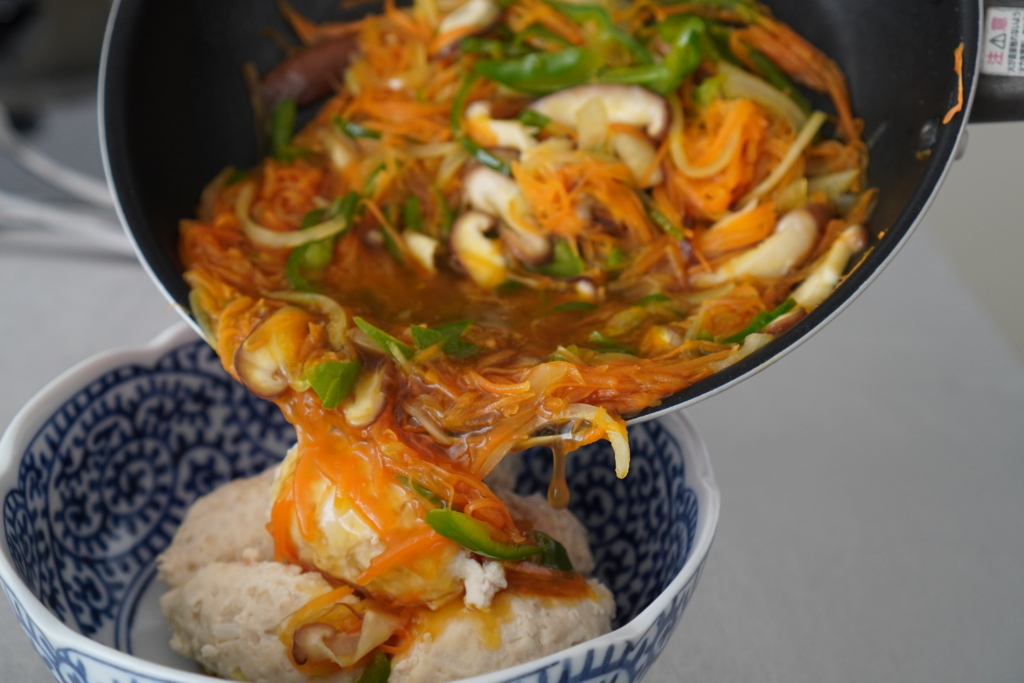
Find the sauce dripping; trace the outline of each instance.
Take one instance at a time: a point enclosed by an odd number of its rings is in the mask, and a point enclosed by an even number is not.
[[[551,506],[557,509],[562,509],[567,507],[570,501],[570,492],[565,473],[566,449],[563,442],[559,441],[551,445],[553,457],[553,470],[547,493],[547,499]]]

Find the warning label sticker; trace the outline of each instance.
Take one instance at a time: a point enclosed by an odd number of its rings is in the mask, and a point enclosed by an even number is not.
[[[986,74],[1010,76],[1024,76],[1024,56],[1021,51],[1024,47],[1024,8],[1004,8],[992,7],[987,9],[982,54],[981,72]]]

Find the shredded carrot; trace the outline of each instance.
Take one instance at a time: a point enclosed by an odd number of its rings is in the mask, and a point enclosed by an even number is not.
[[[777,218],[774,202],[765,202],[753,209],[726,220],[698,236],[695,246],[709,259],[714,259],[728,252],[756,244],[771,234],[774,229]]]
[[[370,565],[356,580],[358,585],[364,586],[388,570],[406,563],[418,557],[424,556],[429,557],[436,549],[451,542],[435,533],[432,529],[427,528],[400,541],[391,543],[385,551],[371,560]]]
[[[948,111],[943,119],[943,124],[948,124],[952,121],[953,117],[963,109],[964,101],[963,70],[963,58],[964,44],[962,41],[954,51],[954,59],[955,63],[954,68],[958,81],[958,90],[957,103]]]

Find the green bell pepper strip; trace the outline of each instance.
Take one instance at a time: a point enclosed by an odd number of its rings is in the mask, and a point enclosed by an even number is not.
[[[476,78],[475,72],[465,78],[454,100],[449,120],[454,139],[460,143],[479,163],[511,177],[511,169],[509,165],[480,146],[465,133],[462,126],[462,119],[468,97]],[[486,61],[491,61],[497,63],[507,63],[494,60],[482,60],[477,62],[477,66]]]
[[[349,394],[354,386],[361,369],[360,361],[356,359],[348,362],[329,361],[319,364],[306,370],[304,376],[321,401],[323,408],[328,409],[336,408]]]
[[[532,270],[555,278],[568,279],[579,275],[585,270],[585,264],[582,258],[575,253],[567,241],[559,240],[554,243],[552,253],[552,260],[548,263],[533,267]]]
[[[796,86],[782,70],[769,58],[764,54],[751,46],[747,45],[749,56],[760,75],[774,87],[788,96],[808,116],[813,112],[810,102],[799,91]]]
[[[285,269],[286,277],[293,288],[301,291],[312,292],[318,291],[317,286],[306,277],[305,271],[321,269],[329,264],[333,257],[334,244],[338,238],[348,232],[355,219],[355,215],[361,196],[353,191],[342,197],[338,197],[327,209],[315,209],[306,214],[299,229],[306,229],[337,216],[344,217],[346,224],[345,229],[337,235],[296,247],[289,255]]]
[[[541,546],[543,550],[538,558],[541,565],[554,569],[566,572],[573,572],[574,568],[566,550],[564,546],[556,540],[541,531],[535,530],[531,533],[532,539]]]
[[[417,349],[421,350],[440,343],[445,354],[453,358],[463,358],[471,356],[480,351],[479,347],[460,338],[461,334],[471,325],[471,321],[461,321],[431,328],[414,325],[410,327],[410,332]]]
[[[594,50],[578,47],[571,47],[555,52],[537,52],[513,59],[501,60],[481,60],[476,62],[473,68],[473,73],[525,93],[537,95],[542,95],[590,82],[603,61]]]
[[[353,320],[357,327],[385,352],[393,356],[395,349],[406,358],[411,358],[415,352],[411,347],[391,335],[369,323],[360,317],[355,317]]]
[[[791,298],[786,300],[776,308],[769,311],[761,312],[754,317],[749,325],[738,332],[721,340],[723,343],[742,343],[748,335],[758,332],[776,319],[792,310],[796,305],[796,301]]]
[[[635,351],[625,347],[616,340],[611,338],[597,330],[593,330],[588,336],[588,342],[593,346],[603,351],[608,352],[623,353],[631,355],[637,355]]]
[[[447,508],[447,502],[435,493],[418,482],[409,480],[409,478],[402,475],[396,475],[396,479],[403,487],[419,496],[431,504],[434,508],[443,509]]]
[[[546,0],[547,4],[573,21],[581,25],[590,24],[597,30],[590,43],[591,47],[605,49],[611,46],[621,47],[628,53],[633,61],[638,64],[652,64],[653,60],[645,48],[630,34],[617,27],[606,9],[600,5],[573,4],[551,0]]]
[[[437,509],[426,512],[425,521],[435,532],[474,553],[494,559],[510,561],[522,560],[540,554],[545,550],[544,546],[529,544],[508,544],[493,540],[485,527],[471,516],[449,509]]]
[[[676,239],[685,239],[685,236],[681,230],[673,224],[671,220],[655,207],[650,204],[645,202],[645,209],[650,219],[667,234]]]
[[[551,118],[533,110],[529,109],[525,109],[516,117],[520,122],[527,126],[537,128],[542,130],[551,123]]]
[[[391,673],[391,664],[386,654],[382,650],[377,649],[371,662],[363,671],[356,683],[386,683]]]
[[[279,161],[291,161],[299,157],[307,156],[311,154],[310,150],[294,147],[290,144],[294,131],[295,122],[297,114],[297,105],[295,100],[290,98],[281,101],[275,106],[271,120],[271,144],[272,156]]]
[[[692,74],[698,67],[705,52],[707,24],[700,17],[689,15],[672,15],[659,25],[659,34],[671,47],[661,63],[606,69],[599,74],[599,80],[605,82],[624,83],[642,85],[662,94],[669,94],[676,91],[684,79]]]

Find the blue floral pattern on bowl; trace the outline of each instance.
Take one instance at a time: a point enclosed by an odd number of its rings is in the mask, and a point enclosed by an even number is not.
[[[225,373],[211,349],[199,340],[176,345],[152,364],[125,364],[103,373],[72,395],[38,430],[20,454],[16,484],[3,497],[4,538],[18,579],[65,626],[97,643],[130,653],[132,621],[143,591],[153,578],[155,557],[166,547],[191,502],[225,481],[257,473],[281,459],[295,436],[275,406],[254,397]],[[597,564],[596,575],[615,592],[618,609],[616,628],[631,623],[669,586],[692,554],[700,513],[697,494],[687,485],[683,447],[666,423],[650,422],[629,428],[633,460],[626,480],[615,478],[611,448],[603,442],[579,450],[568,459],[567,474],[574,511],[587,528]],[[481,680],[577,683],[639,680],[668,640],[697,583],[704,558],[700,556],[698,567],[645,629],[625,638],[621,630],[585,645],[608,641],[604,647],[579,647]],[[84,651],[55,645],[30,617],[7,581],[2,583],[19,620],[57,680],[78,683],[138,683],[204,680],[192,674],[150,664],[137,670],[102,654],[113,650]],[[524,452],[515,487],[520,494],[545,491],[552,463],[546,449]],[[163,669],[167,677],[146,675],[142,671]]]

